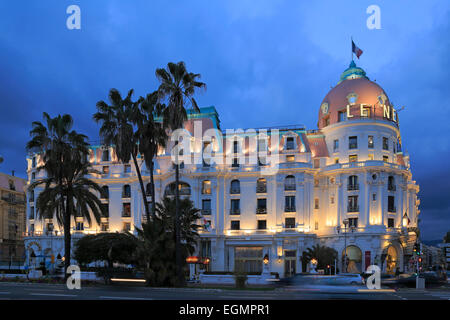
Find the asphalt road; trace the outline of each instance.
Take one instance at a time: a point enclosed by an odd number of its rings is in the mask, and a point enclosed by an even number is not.
[[[394,292],[384,292],[368,291],[363,287],[344,287],[334,288],[330,287],[312,288],[283,288],[269,291],[255,290],[204,289],[190,288],[177,289],[173,288],[151,288],[139,286],[125,286],[121,285],[105,286],[85,286],[78,290],[69,290],[65,285],[55,284],[39,284],[4,282],[0,284],[0,300],[128,300],[278,300],[302,300],[306,299],[323,300],[329,299],[372,300],[450,300],[450,288],[430,289],[421,291],[413,289],[401,289]]]

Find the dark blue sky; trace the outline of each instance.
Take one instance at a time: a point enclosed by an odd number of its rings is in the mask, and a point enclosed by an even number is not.
[[[420,185],[422,232],[424,239],[440,239],[450,228],[450,124],[450,74],[450,1],[435,1],[332,1],[231,0],[223,1],[142,1],[10,0],[0,2],[0,152],[5,158],[0,171],[25,176],[25,144],[28,139],[32,121],[41,120],[43,110],[51,114],[69,113],[74,117],[76,129],[96,139],[98,126],[91,120],[97,100],[106,99],[109,88],[115,87],[125,94],[128,89],[135,88],[136,98],[157,88],[154,70],[170,62],[185,60],[189,71],[200,73],[209,88],[197,97],[200,106],[214,105],[218,110],[223,128],[254,127],[295,124],[305,124],[309,130],[316,128],[319,105],[331,86],[336,84],[341,73],[350,63],[350,35],[364,52],[357,64],[382,86],[396,106],[407,106],[399,115],[404,148],[410,153],[414,178]],[[67,30],[66,25],[66,7],[75,3],[81,7],[81,30]],[[381,10],[381,30],[369,30],[366,25],[368,5],[377,4]]]

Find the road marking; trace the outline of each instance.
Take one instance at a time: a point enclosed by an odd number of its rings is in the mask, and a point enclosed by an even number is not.
[[[12,292],[0,292],[0,294],[10,294]]]
[[[356,291],[361,292],[365,292],[365,293],[369,292],[371,293],[378,292],[397,292],[393,289],[359,289]]]
[[[77,295],[63,294],[59,294],[43,293],[30,293],[30,295],[35,296],[53,296],[58,297],[56,296],[67,297],[77,297]]]
[[[110,296],[101,296],[98,298],[103,299],[108,299],[125,300],[153,300],[152,298],[134,297],[128,297]]]

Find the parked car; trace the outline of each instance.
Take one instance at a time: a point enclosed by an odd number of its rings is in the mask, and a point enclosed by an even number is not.
[[[400,274],[399,277],[394,277],[390,278],[382,279],[382,285],[386,285],[392,287],[406,287],[413,288],[416,286],[416,282],[417,274],[413,273],[406,273],[404,274]],[[418,277],[425,278],[425,284],[426,288],[439,286],[447,284],[446,275],[441,272],[431,271],[427,271],[420,274]]]

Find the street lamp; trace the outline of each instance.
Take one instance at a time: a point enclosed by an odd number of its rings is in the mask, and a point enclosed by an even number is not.
[[[348,218],[343,220],[344,228],[344,267],[346,272],[347,270],[347,253],[346,236],[347,231],[346,233],[347,226],[349,222]]]

